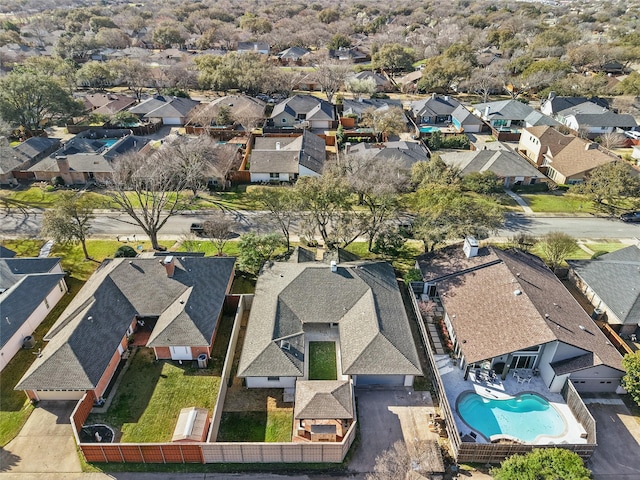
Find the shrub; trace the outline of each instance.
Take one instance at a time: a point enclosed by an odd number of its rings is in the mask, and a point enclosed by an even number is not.
[[[414,268],[409,270],[408,270],[406,274],[404,276],[404,280],[407,285],[411,282],[418,281],[422,281],[422,275],[419,269]]]
[[[48,185],[44,188],[45,192],[51,192],[55,190],[55,187],[52,185]]]
[[[124,245],[119,247],[116,251],[114,255],[115,258],[130,257],[136,257],[137,255],[136,251],[130,246],[128,245]]]
[[[60,176],[56,176],[51,179],[51,184],[54,186],[64,186],[65,184],[65,183],[64,179]]]

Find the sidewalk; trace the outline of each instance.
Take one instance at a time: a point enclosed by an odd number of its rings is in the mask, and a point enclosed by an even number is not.
[[[510,189],[505,189],[505,193],[518,203],[518,204],[526,214],[533,214],[534,212],[522,198]]]

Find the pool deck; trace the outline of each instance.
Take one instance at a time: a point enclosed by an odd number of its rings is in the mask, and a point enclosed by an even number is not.
[[[451,407],[459,434],[463,436],[473,431],[477,434],[476,443],[489,443],[489,440],[466,424],[460,417],[457,411],[456,404],[458,397],[465,392],[473,392],[485,397],[495,399],[506,399],[522,393],[535,393],[547,399],[558,411],[565,420],[566,424],[565,432],[561,435],[556,437],[540,436],[533,443],[537,445],[558,444],[583,444],[588,442],[581,435],[585,433],[584,429],[575,418],[560,393],[553,393],[549,391],[540,376],[532,377],[530,382],[521,384],[509,373],[503,381],[499,376],[496,382],[484,382],[476,381],[473,373],[469,373],[468,379],[464,381],[464,371],[454,365],[448,355],[435,355],[437,367],[445,388],[447,398]]]

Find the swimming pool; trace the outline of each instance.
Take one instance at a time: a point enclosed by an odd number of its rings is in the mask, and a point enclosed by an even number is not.
[[[506,399],[492,399],[486,398],[474,392],[467,392],[460,396],[457,403],[457,409],[462,420],[475,430],[481,433],[488,439],[494,435],[507,435],[525,442],[533,442],[539,435],[552,436],[559,436],[566,430],[565,421],[558,411],[544,398],[532,393],[522,394]]]
[[[108,148],[109,148],[115,144],[119,139],[117,138],[113,138],[111,139],[104,139],[98,140],[102,143]]]
[[[441,131],[439,127],[431,126],[420,126],[419,129],[421,133],[432,133],[437,131]]]

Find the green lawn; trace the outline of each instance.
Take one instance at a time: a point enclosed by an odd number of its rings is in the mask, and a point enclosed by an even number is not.
[[[170,442],[181,409],[192,406],[206,408],[212,412],[219,388],[220,377],[214,375],[212,361],[207,369],[194,368],[191,362],[186,362],[182,365],[171,361],[154,361],[153,349],[141,348],[135,352],[128,370],[124,374],[109,410],[104,414],[91,414],[85,424],[104,423],[123,433],[120,442]]]
[[[290,442],[292,437],[293,419],[293,409],[280,409],[272,411],[232,412],[223,412],[217,442]]]
[[[337,375],[336,350],[335,342],[309,342],[309,369],[308,376],[309,380],[337,380]]]
[[[547,192],[531,194],[522,194],[520,195],[532,209],[534,212],[545,213],[595,213],[592,202],[582,196],[569,193],[555,191],[557,192]]]
[[[40,239],[18,239],[14,240],[3,240],[2,243],[3,246],[15,252],[18,257],[37,257],[41,248],[45,242]]]
[[[386,260],[390,260],[395,270],[402,275],[415,266],[415,257],[425,252],[424,251],[423,242],[418,240],[407,240],[401,249],[398,256],[391,259],[387,257],[377,254],[368,251],[368,242],[354,242],[347,246],[346,250],[357,255],[362,259],[369,260],[381,259]]]
[[[31,413],[33,409],[24,392],[12,390],[36,358],[32,350],[20,350],[7,365],[0,374],[0,446],[4,446],[17,435]],[[67,276],[66,280],[69,288],[69,293],[63,296],[59,302],[53,309],[33,334],[36,341],[36,348],[44,348],[45,344],[42,340],[44,336],[80,289],[85,282]]]

